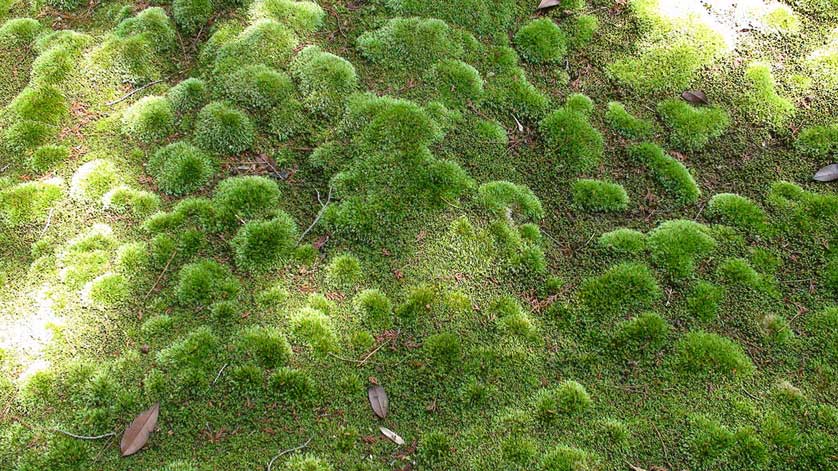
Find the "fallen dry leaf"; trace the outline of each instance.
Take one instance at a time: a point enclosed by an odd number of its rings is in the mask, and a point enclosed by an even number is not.
[[[146,443],[158,420],[160,404],[156,403],[145,411],[139,414],[132,422],[125,431],[120,443],[120,450],[123,457],[131,455],[140,450]]]
[[[838,179],[838,164],[833,163],[822,168],[817,171],[813,177],[814,181],[825,182],[829,182]]]
[[[370,404],[374,412],[378,417],[383,419],[387,416],[389,405],[389,400],[385,390],[381,385],[373,384],[368,387],[368,396]]]
[[[541,0],[536,10],[538,10],[550,8],[560,5],[560,0]]]
[[[396,444],[400,446],[404,445],[405,443],[404,439],[393,431],[388,428],[381,426],[380,429],[383,435]]]
[[[704,92],[699,90],[693,91],[686,91],[681,94],[682,99],[692,104],[702,104],[706,105],[710,103],[709,102]]]

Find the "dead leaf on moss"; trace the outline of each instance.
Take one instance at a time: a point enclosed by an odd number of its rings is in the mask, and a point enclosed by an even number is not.
[[[374,413],[380,418],[385,419],[388,413],[389,400],[385,390],[381,385],[373,384],[368,387],[368,395],[369,401]]]
[[[560,0],[541,0],[536,10],[539,10],[551,8],[560,5]]]
[[[813,177],[814,181],[825,182],[829,182],[838,179],[838,164],[833,163],[824,167],[817,171]]]
[[[695,105],[700,104],[707,105],[710,103],[707,99],[706,95],[703,91],[697,90],[692,91],[686,91],[681,94],[681,98],[690,103]]]
[[[123,457],[131,455],[140,450],[146,443],[158,420],[160,404],[156,403],[145,411],[138,415],[125,431],[120,443],[120,450]]]

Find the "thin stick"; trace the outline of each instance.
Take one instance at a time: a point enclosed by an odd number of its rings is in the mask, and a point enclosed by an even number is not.
[[[160,80],[156,80],[137,88],[120,98],[116,100],[106,103],[107,106],[112,106],[121,102],[129,98],[135,94],[154,85],[159,84],[165,80],[161,79]]]
[[[114,432],[110,432],[102,435],[94,436],[86,436],[78,435],[58,429],[54,428],[49,430],[69,436],[73,438],[85,440],[96,440],[108,437],[114,436],[117,434]]]
[[[214,380],[213,379],[212,385],[216,384],[221,375],[228,365],[228,363],[225,363],[219,371],[217,375]]]
[[[40,237],[43,237],[44,233],[45,235],[46,233],[49,228],[51,223],[51,219],[54,211],[54,208],[50,208],[46,222],[40,234]]]
[[[158,285],[164,275],[168,269],[173,259],[177,253],[177,250],[174,250],[172,254],[169,258],[163,270],[159,275],[156,280],[154,284],[145,295],[143,299],[147,299],[148,297]]]
[[[390,343],[388,340],[387,342],[383,342],[377,347],[372,351],[365,356],[360,360],[359,365],[361,365],[367,362],[367,360],[371,357],[385,345]]]
[[[672,470],[672,466],[669,460],[668,450],[664,441],[657,427],[653,421],[652,425],[655,431],[662,446],[664,453],[664,455],[668,465]]]
[[[305,448],[313,440],[313,435],[303,444],[296,447],[281,451],[280,453],[272,458],[268,464],[267,471],[271,471],[273,463],[280,457],[284,455]]]
[[[321,218],[327,207],[330,203],[332,195],[332,188],[330,185],[325,205],[321,200],[320,202],[319,190],[318,193],[318,201],[321,205],[321,209],[317,214],[314,220],[311,224],[303,233],[298,240],[296,245],[300,246],[299,245],[305,237],[313,228],[317,224]]]

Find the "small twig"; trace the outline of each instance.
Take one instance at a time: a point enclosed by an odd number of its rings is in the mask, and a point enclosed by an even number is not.
[[[386,341],[388,342],[383,342],[377,347],[365,356],[360,360],[359,365],[363,365],[365,363],[378,351],[385,345],[390,343],[390,341]]]
[[[272,458],[268,464],[267,471],[271,471],[273,463],[280,457],[286,454],[294,452],[304,448],[308,446],[308,444],[313,440],[313,435],[303,444],[296,447],[281,451],[280,453]]]
[[[156,80],[137,88],[120,98],[116,100],[106,103],[107,106],[112,106],[121,102],[129,98],[135,94],[141,91],[164,81],[163,79],[159,79],[161,80]]]
[[[213,385],[217,382],[221,375],[228,365],[228,363],[225,363],[219,371],[217,375],[211,384]]]
[[[147,299],[148,297],[154,290],[158,285],[164,275],[168,269],[173,259],[177,253],[177,250],[174,250],[171,256],[170,256],[163,269],[157,278],[154,284],[145,295],[143,298],[143,300]]]
[[[624,462],[630,467],[632,471],[648,471],[644,469],[634,465],[627,461]]]
[[[12,164],[7,164],[0,168],[0,173],[2,173],[6,171],[11,165]]]
[[[51,219],[54,211],[54,208],[50,208],[46,221],[45,225],[41,231],[40,236],[38,237],[43,237],[46,233],[49,228],[51,223]]]
[[[116,435],[115,431],[104,434],[96,436],[88,436],[78,435],[68,432],[55,428],[51,429],[51,431],[63,434],[69,436],[73,438],[85,440],[96,440]]]
[[[319,191],[317,191],[317,195],[318,201],[321,205],[321,209],[317,214],[314,220],[311,224],[302,234],[298,240],[296,245],[300,246],[299,245],[305,237],[313,228],[319,221],[324,213],[327,207],[330,203],[332,195],[332,188],[330,185],[329,190],[325,204],[320,199]]]
[[[672,469],[673,468],[669,460],[668,450],[664,441],[657,427],[653,421],[652,425],[655,431],[662,446],[662,448],[664,452],[664,456],[670,469]]]

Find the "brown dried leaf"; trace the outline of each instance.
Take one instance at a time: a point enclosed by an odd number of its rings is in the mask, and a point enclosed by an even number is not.
[[[704,92],[699,90],[695,90],[693,91],[686,91],[681,94],[682,99],[692,104],[701,104],[708,105],[709,103],[706,96]]]
[[[400,446],[405,445],[405,442],[403,438],[391,430],[385,427],[381,426],[380,429],[383,435],[396,444]]]
[[[540,3],[536,9],[537,10],[545,9],[554,7],[560,5],[560,0],[541,0]]]
[[[121,454],[123,457],[131,455],[140,450],[146,443],[158,420],[160,404],[156,403],[145,411],[138,415],[125,431],[121,440],[120,445]]]
[[[829,182],[838,179],[838,164],[833,163],[824,167],[817,171],[813,177],[814,181],[825,182]]]
[[[381,385],[373,384],[368,387],[368,398],[374,413],[380,418],[384,419],[387,415],[389,406],[389,400],[385,390]]]

